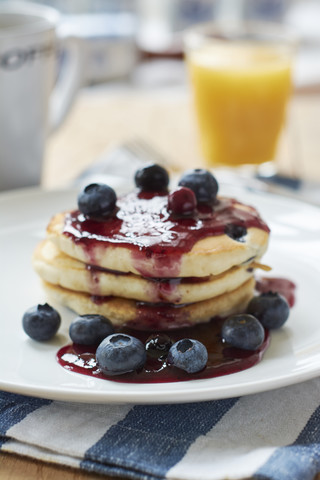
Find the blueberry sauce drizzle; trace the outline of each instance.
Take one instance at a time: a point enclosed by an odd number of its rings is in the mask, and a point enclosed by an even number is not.
[[[210,280],[210,275],[202,277],[146,277],[142,276],[142,278],[155,283],[168,284],[172,285],[201,283],[206,282]],[[127,276],[125,277],[136,275],[129,272],[123,272],[116,270],[108,269],[103,267],[90,264],[86,264],[86,270],[95,275],[97,275],[100,273],[104,273],[113,275],[118,276]],[[252,257],[247,261],[253,261],[254,257]]]
[[[180,303],[181,299],[178,290],[179,285],[190,284],[199,284],[207,282],[211,280],[211,275],[201,277],[175,277],[171,278],[163,277],[152,277],[140,276],[149,282],[146,287],[154,302],[166,301],[170,296],[171,302]],[[88,279],[90,283],[90,290],[93,296],[93,301],[99,303],[100,285],[100,274],[108,274],[113,275],[116,277],[134,277],[137,275],[127,272],[122,272],[101,267],[89,264],[86,264],[86,269],[89,273]]]
[[[182,253],[190,251],[193,245],[201,239],[209,236],[222,235],[227,224],[233,224],[247,228],[256,227],[269,232],[269,228],[261,218],[253,207],[246,207],[250,210],[239,209],[239,203],[229,198],[220,198],[213,210],[206,206],[199,206],[195,216],[185,218],[172,216],[167,209],[167,195],[154,194],[151,198],[145,199],[146,195],[132,193],[119,199],[117,211],[113,217],[103,222],[95,221],[87,218],[77,210],[66,214],[64,229],[63,233],[75,241],[86,245],[102,243],[106,246],[110,245],[125,246],[134,250],[143,249],[152,249],[152,253]]]
[[[224,234],[226,225],[235,225],[243,231],[251,227],[256,227],[269,233],[269,228],[254,208],[247,206],[243,208],[235,199],[220,197],[213,208],[203,205],[199,205],[195,214],[191,217],[178,217],[170,213],[167,208],[168,198],[167,193],[151,192],[132,192],[118,199],[117,208],[113,216],[105,221],[97,221],[87,218],[80,212],[76,210],[66,214],[63,234],[71,238],[76,243],[81,244],[90,263],[95,264],[95,258],[94,251],[96,247],[121,246],[130,249],[138,270],[143,275],[143,265],[146,260],[152,259],[155,263],[156,276],[165,266],[165,272],[170,271],[170,277],[177,276],[178,271],[177,266],[183,254],[190,251],[196,242],[207,237]]]
[[[280,277],[274,278],[276,277],[262,277],[256,280],[256,290],[260,293],[265,293],[270,291],[277,292],[285,297],[288,302],[290,308],[294,307],[295,301],[295,293],[296,287],[295,283],[288,279]]]

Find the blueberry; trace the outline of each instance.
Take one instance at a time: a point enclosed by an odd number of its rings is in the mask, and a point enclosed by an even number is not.
[[[169,351],[167,359],[168,363],[189,373],[195,373],[200,371],[205,368],[208,358],[208,353],[206,347],[200,342],[196,340],[192,339],[182,339],[173,344]]]
[[[135,183],[138,188],[143,191],[159,191],[157,192],[167,191],[169,182],[169,176],[167,170],[161,166],[157,164],[150,164],[143,167],[138,170],[135,175]]]
[[[239,314],[231,316],[225,320],[222,326],[222,336],[225,341],[234,347],[235,347],[247,350],[257,350],[262,344],[265,337],[265,331],[258,319],[251,315],[245,314]]]
[[[45,341],[49,340],[54,337],[58,330],[60,326],[61,322],[61,318],[59,313],[52,307],[46,303],[43,305],[39,304],[30,308],[24,313],[22,321],[23,328],[25,332],[28,336],[34,340],[41,341]]]
[[[179,186],[183,186],[191,189],[195,194],[198,204],[210,205],[211,206],[215,203],[218,190],[218,185],[217,181],[213,175],[208,171],[204,169],[194,169],[186,172],[182,177],[179,182]]]
[[[168,196],[168,210],[174,214],[181,216],[190,216],[195,213],[197,205],[196,198],[194,192],[190,189],[186,187],[179,187],[172,191]]]
[[[126,334],[116,333],[105,338],[98,347],[96,353],[96,360],[102,372],[107,375],[120,375],[128,372],[132,372],[141,369],[145,363],[146,359],[146,353],[144,345],[141,341],[134,337]]]
[[[148,355],[152,357],[159,358],[159,357],[163,358],[167,356],[169,350],[173,343],[169,336],[165,334],[154,334],[149,337],[146,342],[146,350]]]
[[[247,312],[255,316],[262,324],[265,328],[270,329],[276,329],[281,327],[285,323],[289,316],[290,309],[287,300],[281,295],[277,292],[273,292],[269,292],[263,293],[260,295],[252,298],[248,305]]]
[[[97,345],[102,342],[102,340],[114,332],[113,324],[105,317],[101,315],[93,314],[87,314],[89,315],[78,316],[71,324],[69,328],[69,334],[71,339],[74,343],[88,345]]]
[[[87,217],[94,220],[105,220],[109,218],[113,214],[116,204],[117,197],[113,189],[109,186],[105,184],[94,183],[86,186],[83,191],[79,194],[78,199],[78,207],[81,212]]]
[[[236,241],[244,241],[244,238],[247,233],[247,230],[245,226],[233,224],[227,224],[225,228],[225,234],[229,236],[231,238]]]

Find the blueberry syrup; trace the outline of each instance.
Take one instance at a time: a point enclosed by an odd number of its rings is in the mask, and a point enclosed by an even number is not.
[[[149,276],[148,267],[152,258],[153,276],[165,277],[177,277],[179,272],[179,263],[182,255],[191,250],[195,243],[204,238],[224,234],[226,225],[233,225],[246,229],[254,227],[270,232],[268,227],[253,207],[246,206],[244,209],[236,200],[229,198],[219,198],[213,208],[200,204],[192,217],[178,217],[167,210],[168,195],[163,193],[145,192],[138,194],[133,192],[117,200],[117,208],[113,216],[105,221],[97,221],[89,219],[77,210],[66,214],[63,234],[71,238],[74,242],[82,245],[87,255],[88,263],[95,264],[95,251],[96,247],[121,246],[130,249],[137,269],[141,275]]]
[[[154,331],[160,330],[164,331],[168,329],[171,330],[177,326],[190,327],[190,321],[188,312],[183,307],[187,306],[187,304],[158,303],[136,302],[137,310],[136,319],[130,322],[130,327],[135,329],[140,329],[139,326],[142,325],[147,329]]]
[[[107,376],[102,373],[97,365],[95,357],[95,348],[74,344],[65,346],[58,351],[57,358],[60,365],[70,371],[99,378],[125,383],[160,383],[212,378],[238,372],[250,368],[260,361],[269,343],[269,334],[266,330],[265,339],[261,347],[255,351],[247,351],[231,347],[224,343],[220,335],[223,318],[214,318],[208,323],[190,327],[173,330],[167,333],[173,342],[183,338],[191,338],[196,339],[204,343],[208,351],[208,360],[206,368],[199,373],[190,374],[167,364],[165,357],[160,352],[158,358],[148,354],[146,363],[141,371],[117,376]],[[118,331],[138,337],[144,344],[151,334],[155,335],[155,331],[138,331],[127,328],[123,328]]]
[[[169,297],[173,303],[179,303],[181,299],[177,291],[177,287],[182,284],[199,284],[210,280],[210,276],[205,276],[203,277],[176,277],[172,278],[162,277],[141,277],[144,279],[150,281],[147,287],[150,298],[155,302],[167,301]],[[116,276],[126,277],[135,276],[135,275],[129,272],[122,272],[90,264],[86,264],[86,269],[89,273],[90,289],[95,299],[99,294],[100,274],[110,274]]]
[[[270,291],[277,292],[285,297],[288,302],[290,308],[294,307],[295,301],[295,295],[296,285],[292,281],[285,278],[277,277],[278,278],[272,277],[263,277],[256,280],[256,290],[261,293],[265,293]]]

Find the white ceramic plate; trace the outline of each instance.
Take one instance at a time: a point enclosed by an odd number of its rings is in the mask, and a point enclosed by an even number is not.
[[[0,347],[0,388],[7,391],[61,400],[96,403],[113,402],[160,403],[201,401],[250,394],[292,384],[317,376],[320,372],[320,330],[319,326],[320,298],[320,209],[306,204],[279,197],[249,192],[235,188],[226,189],[222,193],[229,194],[257,207],[265,220],[269,223],[272,231],[271,243],[264,261],[274,268],[272,275],[285,276],[297,283],[297,301],[285,326],[280,330],[272,333],[270,346],[260,364],[248,370],[214,379],[162,384],[125,384],[96,379],[67,371],[57,364],[55,356],[58,349],[69,342],[67,331],[69,322],[74,315],[59,306],[63,319],[61,331],[53,341],[43,344],[31,341],[22,330],[21,321],[24,311],[31,306],[46,301],[39,280],[31,266],[31,254],[37,242],[44,237],[46,224],[53,213],[76,206],[76,191],[44,192],[32,189],[0,195],[0,282],[1,286]]]

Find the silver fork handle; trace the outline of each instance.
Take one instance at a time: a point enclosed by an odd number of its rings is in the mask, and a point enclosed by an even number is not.
[[[176,171],[168,160],[145,141],[139,139],[128,141],[107,152],[99,157],[95,163],[91,165],[86,169],[74,180],[73,185],[77,187],[82,187],[89,183],[102,182],[107,183],[121,192],[127,190],[132,181],[132,188],[134,184],[134,175],[136,170],[149,163],[158,163],[171,170]],[[241,175],[237,172],[231,169],[217,169],[215,173],[221,184],[232,185],[240,185],[244,188],[254,191],[274,193],[289,197],[306,201],[315,205],[320,205],[320,183],[300,180],[295,180],[289,177],[282,176],[279,182],[279,176],[267,177],[260,176],[258,177]]]

